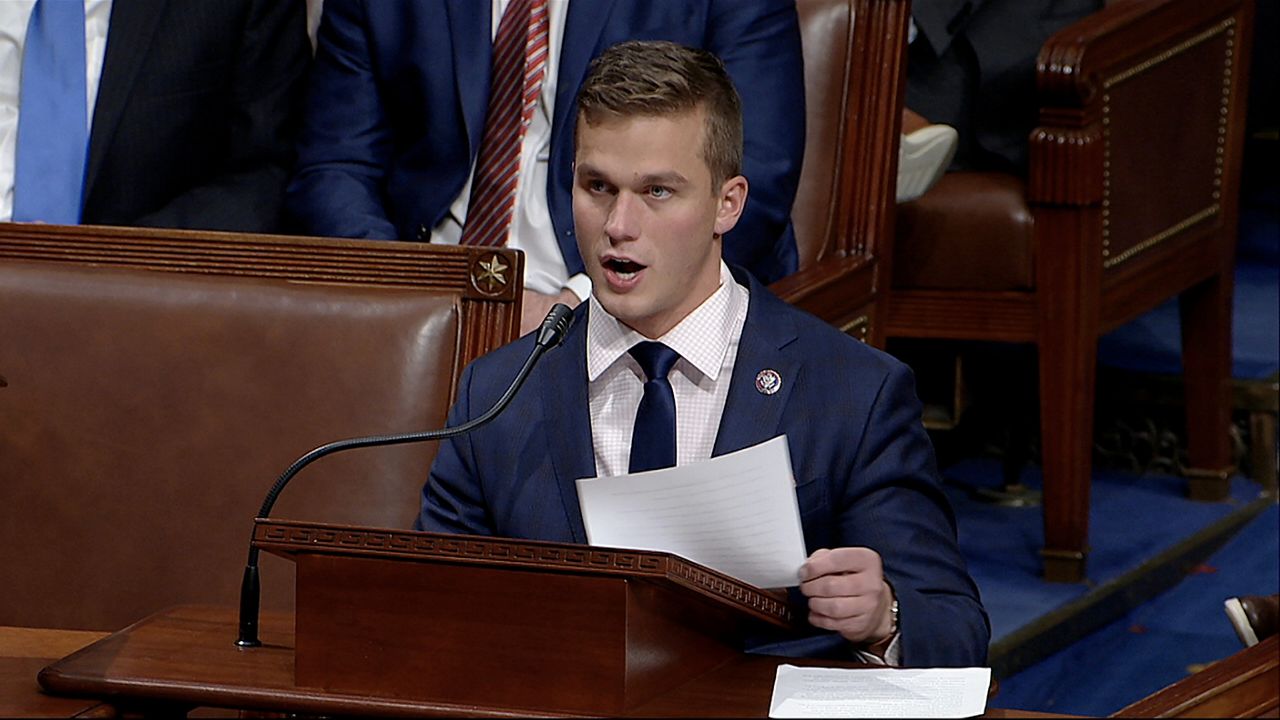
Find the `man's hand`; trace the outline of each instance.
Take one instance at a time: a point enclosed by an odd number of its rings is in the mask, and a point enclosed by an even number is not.
[[[571,308],[576,307],[580,301],[576,294],[564,287],[557,295],[550,295],[528,290],[523,290],[520,332],[523,335],[538,328],[554,304],[562,303]]]
[[[819,549],[812,554],[800,569],[800,590],[809,600],[809,622],[816,627],[838,632],[846,639],[858,645],[873,645],[888,639],[893,631],[892,604],[894,598],[892,589],[884,580],[881,557],[875,551],[864,547],[845,547],[833,549]]]

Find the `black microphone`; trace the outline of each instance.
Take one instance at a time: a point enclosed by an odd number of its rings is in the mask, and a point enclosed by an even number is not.
[[[469,432],[491,421],[506,407],[523,384],[534,365],[543,354],[562,343],[573,320],[572,311],[567,305],[556,303],[542,322],[537,334],[535,346],[507,390],[491,408],[480,416],[453,428],[394,435],[371,436],[337,441],[315,448],[299,458],[281,474],[267,494],[257,516],[260,520],[267,518],[280,493],[297,473],[312,462],[331,453],[352,449],[446,439]],[[252,537],[241,589],[238,647],[260,647],[258,632],[260,585],[258,561],[259,550],[252,545]]]

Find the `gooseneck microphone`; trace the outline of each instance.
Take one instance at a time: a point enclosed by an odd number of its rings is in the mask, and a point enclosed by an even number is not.
[[[511,401],[526,379],[535,364],[542,355],[562,342],[573,320],[572,310],[563,304],[555,304],[542,322],[537,334],[535,346],[508,388],[495,404],[483,414],[459,426],[437,430],[391,435],[382,435],[348,439],[332,442],[313,449],[293,462],[279,477],[267,494],[257,515],[259,519],[267,518],[280,493],[293,477],[306,466],[320,458],[333,453],[346,450],[427,441],[438,441],[467,433],[493,420]],[[258,563],[259,551],[252,543],[252,536],[241,588],[238,645],[242,647],[259,647],[258,630],[260,592],[260,580]]]

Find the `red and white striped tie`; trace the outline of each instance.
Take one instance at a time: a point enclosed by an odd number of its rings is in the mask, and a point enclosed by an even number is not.
[[[513,214],[523,137],[535,111],[547,63],[549,27],[546,0],[511,0],[502,17],[493,45],[492,76],[486,121],[461,244],[499,246],[506,242]]]

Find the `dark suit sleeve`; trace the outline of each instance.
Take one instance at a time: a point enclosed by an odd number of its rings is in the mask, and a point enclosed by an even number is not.
[[[385,209],[382,188],[393,145],[386,109],[379,94],[368,37],[365,7],[361,0],[326,0],[317,42],[317,54],[306,104],[306,117],[298,148],[298,167],[287,193],[287,208],[294,221],[307,233],[328,236],[386,239],[396,239],[397,232]]]
[[[198,228],[264,232],[279,231],[284,187],[294,160],[294,142],[311,50],[306,31],[305,5],[304,1],[253,0],[248,8],[238,46],[227,50],[234,57],[233,76],[228,80],[231,96],[227,110],[227,125],[223,133],[225,156],[218,159],[222,170],[183,192],[158,209],[134,220],[131,224],[145,226]]]
[[[798,20],[793,0],[745,2],[729,0],[712,4],[706,49],[721,57],[741,96],[744,126],[744,173],[750,184],[749,197],[742,219],[725,237],[724,255],[727,262],[747,268],[765,284],[797,270],[796,246],[790,227],[790,216],[799,181],[805,141],[805,118],[803,64]]]
[[[985,665],[990,632],[988,620],[957,545],[955,521],[936,470],[933,451],[921,421],[921,406],[915,395],[910,369],[893,361],[887,368],[865,414],[853,405],[846,408],[850,422],[837,422],[824,430],[819,446],[832,442],[853,444],[852,461],[843,457],[830,470],[843,475],[830,478],[830,519],[834,525],[809,538],[809,525],[805,527],[810,552],[820,547],[868,547],[881,555],[885,578],[893,588],[900,605],[899,663],[908,667],[969,667]],[[855,647],[838,634],[805,625],[806,630],[792,634],[762,633],[748,640],[749,651],[783,656],[859,660]],[[794,587],[789,598],[799,617],[807,615],[807,599]],[[867,365],[841,367],[841,373],[854,373],[870,382],[874,374]],[[833,384],[826,398],[833,403],[839,396]],[[806,447],[802,441],[792,448]]]
[[[871,547],[881,555],[886,580],[892,585],[900,605],[901,663],[916,667],[985,665],[990,632],[988,620],[957,544],[955,520],[936,469],[933,450],[921,421],[921,405],[915,394],[911,373],[904,365],[892,365],[873,404],[858,450],[852,476],[846,479],[838,532],[843,545]]]

